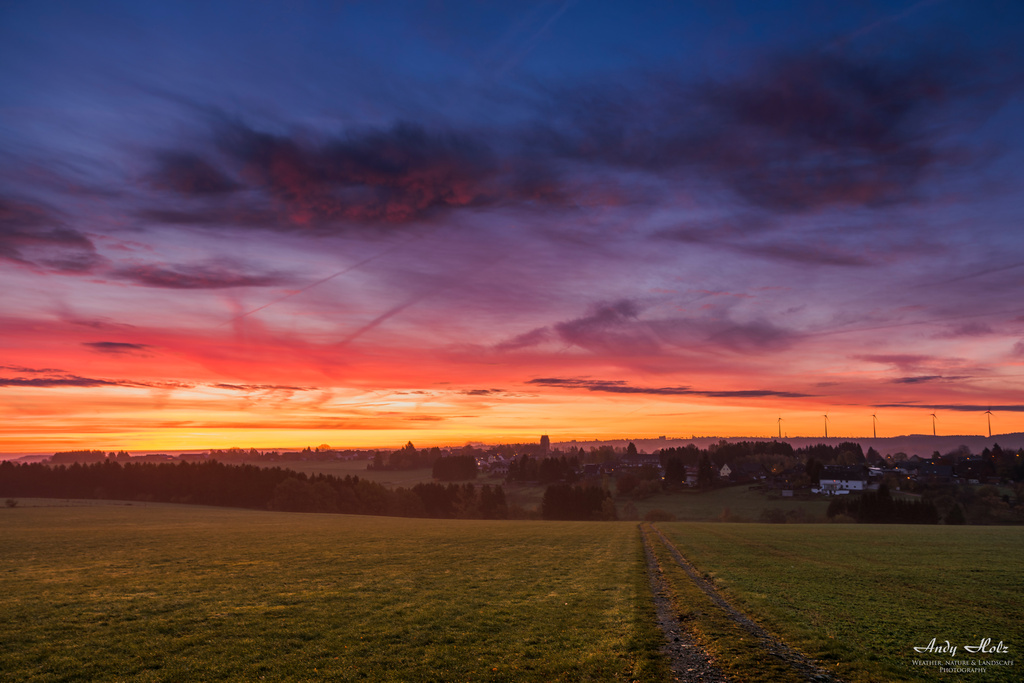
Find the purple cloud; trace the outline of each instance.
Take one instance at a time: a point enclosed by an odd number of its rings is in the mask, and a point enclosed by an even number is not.
[[[19,387],[38,387],[42,388],[61,387],[84,387],[117,386],[123,383],[71,375],[58,376],[31,378],[0,378],[0,386]]]
[[[513,351],[536,346],[548,341],[552,338],[552,331],[547,327],[540,327],[514,337],[508,340],[496,344],[494,348],[498,351]]]
[[[126,354],[144,352],[152,347],[146,344],[141,344],[118,342],[100,341],[102,342],[83,342],[83,345],[89,347],[95,351],[102,353],[115,354]]]
[[[0,370],[7,370],[20,373],[43,374],[66,374],[65,371],[59,369],[45,368],[40,369],[23,367],[21,366],[0,366]]]
[[[476,396],[492,396],[505,393],[505,390],[501,389],[473,389],[460,392],[465,395]]]
[[[158,189],[170,190],[186,196],[211,196],[228,194],[239,190],[242,186],[223,172],[198,155],[186,152],[168,152],[158,156],[157,169],[152,175],[152,184]]]
[[[894,383],[905,384],[914,384],[925,383],[943,379],[947,379],[940,375],[925,375],[923,376],[914,376],[897,378],[890,381]]]
[[[264,392],[285,391],[289,392],[302,391],[308,391],[313,389],[308,388],[284,385],[248,384],[240,385],[225,383],[219,383],[210,385],[215,388],[225,389],[249,393],[254,392]]]
[[[956,60],[926,59],[905,63],[860,59],[845,55],[815,52],[766,59],[745,75],[691,86],[668,77],[635,79],[631,85],[605,85],[566,92],[552,102],[551,122],[536,127],[532,145],[578,161],[655,172],[695,172],[728,188],[754,208],[789,214],[830,206],[859,205],[873,207],[913,200],[927,171],[955,163],[956,158],[947,151],[934,120],[964,92],[963,86],[986,75],[963,54]]]
[[[114,270],[111,274],[114,278],[131,282],[148,287],[171,289],[221,289],[239,287],[260,287],[275,286],[287,283],[291,279],[278,272],[258,273],[242,273],[239,267],[221,262],[212,262],[207,264],[189,265],[173,265],[169,266],[152,264],[122,267]]]
[[[757,398],[766,397],[797,398],[809,396],[805,394],[773,390],[752,390],[720,391],[698,390],[686,386],[664,387],[638,387],[619,380],[592,380],[584,378],[537,378],[525,382],[529,384],[560,388],[581,389],[593,392],[671,396],[697,396],[715,398]]]
[[[593,351],[610,351],[632,355],[658,351],[660,345],[644,324],[637,324],[641,308],[637,302],[624,299],[618,301],[598,304],[589,315],[554,325],[554,331],[563,342]]]
[[[103,260],[97,253],[92,241],[79,231],[66,227],[50,209],[29,202],[0,198],[0,258],[21,264],[63,273],[87,273],[96,268]]]
[[[932,404],[904,403],[879,404],[873,407],[880,408],[918,408],[924,410],[939,411],[968,412],[978,412],[983,413],[989,410],[996,412],[1024,412],[1024,405],[1018,404],[988,405],[990,404]]]

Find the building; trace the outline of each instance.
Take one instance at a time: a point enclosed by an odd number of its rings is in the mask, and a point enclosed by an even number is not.
[[[867,468],[861,464],[854,466],[829,466],[823,467],[820,475],[818,488],[811,490],[815,493],[823,493],[827,495],[838,495],[847,494],[852,491],[862,491],[866,488],[868,476]]]

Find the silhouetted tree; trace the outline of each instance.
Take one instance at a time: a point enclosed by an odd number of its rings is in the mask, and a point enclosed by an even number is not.
[[[698,469],[698,486],[703,489],[707,489],[713,487],[715,480],[715,473],[708,454],[704,453],[701,457]]]

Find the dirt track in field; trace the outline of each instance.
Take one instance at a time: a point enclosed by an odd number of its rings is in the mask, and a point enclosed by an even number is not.
[[[691,580],[733,621],[757,639],[759,645],[766,655],[780,660],[805,680],[820,683],[842,683],[832,673],[818,667],[809,658],[794,650],[746,616],[727,601],[654,525],[642,524],[641,529],[647,559],[648,575],[661,629],[665,633],[666,645],[662,650],[670,659],[674,680],[686,682],[725,681],[729,680],[715,664],[712,657],[695,640],[680,619],[678,611],[672,603],[667,583],[652,547],[652,535],[666,548],[675,563],[683,569]]]
[[[654,554],[647,532],[642,529],[649,582],[655,605],[659,626],[665,635],[666,642],[661,651],[669,658],[674,681],[691,682],[725,682],[729,679],[716,667],[707,651],[695,641],[692,635],[684,628],[672,603],[671,596],[661,568]]]

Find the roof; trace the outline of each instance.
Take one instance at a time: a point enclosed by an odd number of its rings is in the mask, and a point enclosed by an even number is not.
[[[832,480],[847,480],[845,481],[858,480],[863,481],[867,479],[868,475],[867,468],[863,465],[851,465],[849,466],[826,466],[822,468],[819,478],[821,480],[829,479]]]

